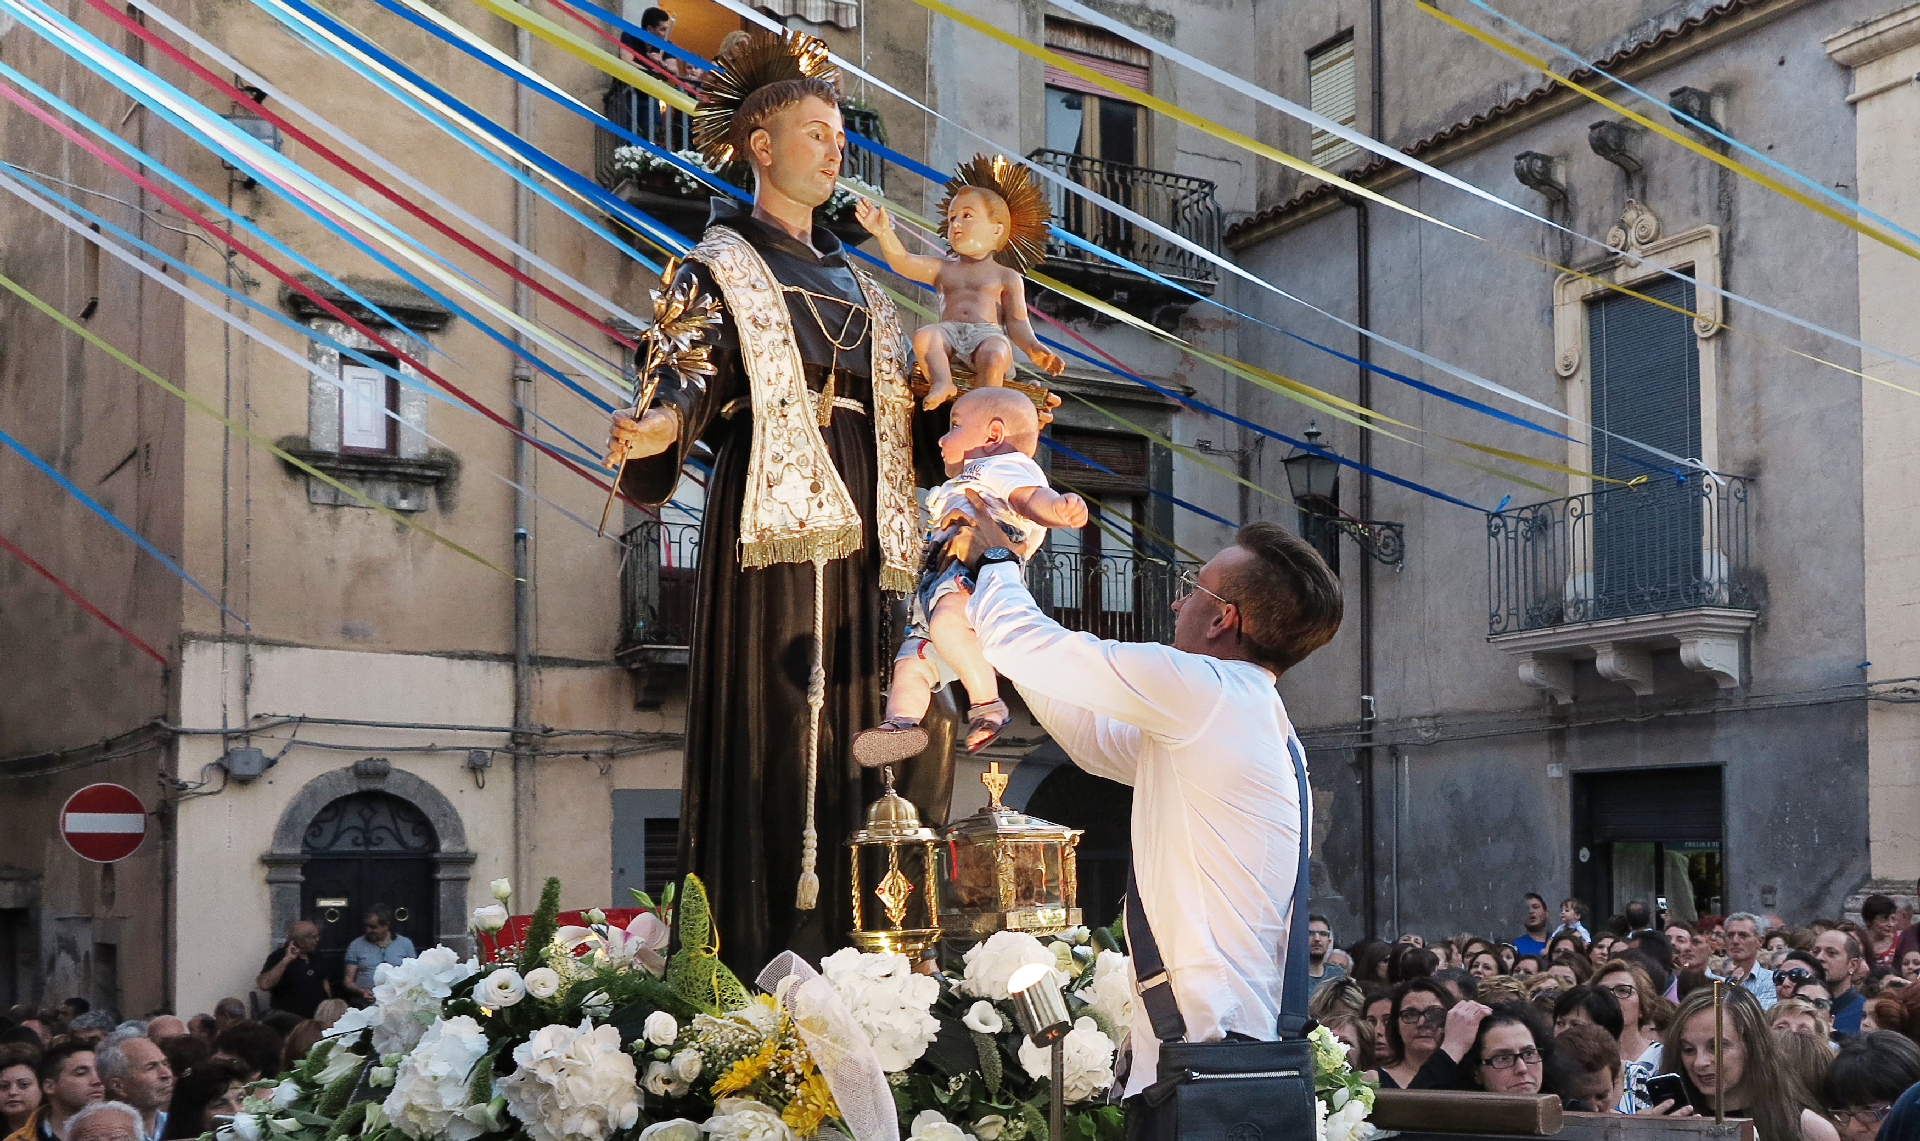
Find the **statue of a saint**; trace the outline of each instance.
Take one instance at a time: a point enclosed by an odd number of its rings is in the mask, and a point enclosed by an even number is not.
[[[757,179],[752,210],[715,198],[710,224],[675,281],[722,303],[722,321],[709,332],[711,376],[662,369],[650,407],[612,421],[610,460],[627,459],[620,488],[638,503],[666,502],[696,440],[715,452],[702,526],[690,663],[680,871],[700,874],[711,896],[724,961],[750,978],[778,951],[791,948],[813,959],[843,944],[852,925],[845,842],[882,787],[850,758],[853,734],[882,717],[883,673],[899,635],[897,593],[911,590],[920,550],[914,484],[940,482],[936,425],[918,424],[900,323],[890,300],[813,218],[833,192],[846,145],[833,66],[823,43],[811,36],[757,32],[720,58],[704,79],[694,138],[719,163],[745,158]],[[952,698],[926,752],[901,768],[901,789],[931,822],[944,822],[951,793]],[[927,468],[916,481],[916,453]]]

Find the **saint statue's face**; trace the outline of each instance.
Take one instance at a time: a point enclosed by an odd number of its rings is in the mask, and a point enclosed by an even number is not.
[[[977,259],[990,257],[1006,245],[1009,226],[996,220],[992,208],[998,196],[985,191],[969,189],[955,194],[949,206],[946,220],[948,246],[963,257]],[[1004,204],[999,204],[1004,213]]]
[[[837,107],[817,97],[809,96],[769,117],[748,141],[761,195],[772,194],[814,209],[826,203],[834,190],[846,144],[842,115]]]

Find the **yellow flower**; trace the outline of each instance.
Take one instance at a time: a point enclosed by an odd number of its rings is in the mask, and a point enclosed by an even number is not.
[[[799,1136],[810,1136],[818,1131],[823,1121],[840,1116],[831,1092],[819,1070],[815,1067],[800,1084],[794,1095],[782,1111],[782,1121]]]
[[[712,1093],[716,1098],[728,1095],[744,1089],[765,1074],[778,1048],[778,1039],[769,1039],[756,1054],[739,1059],[719,1078],[713,1083]]]

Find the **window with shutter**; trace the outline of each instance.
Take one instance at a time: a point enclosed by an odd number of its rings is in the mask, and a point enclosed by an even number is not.
[[[396,434],[394,421],[388,414],[394,407],[393,390],[395,386],[389,377],[375,369],[358,364],[341,364],[340,438],[342,451],[393,452]]]
[[[1311,110],[1344,126],[1351,127],[1357,125],[1357,65],[1353,35],[1349,32],[1338,40],[1308,53],[1309,103]],[[1357,149],[1353,144],[1331,133],[1315,128],[1311,137],[1311,162],[1322,166],[1345,157]]]

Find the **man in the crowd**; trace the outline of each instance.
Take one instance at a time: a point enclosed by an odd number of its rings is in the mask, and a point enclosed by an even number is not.
[[[103,1098],[104,1088],[96,1070],[94,1050],[84,1042],[67,1041],[49,1048],[43,1055],[37,1071],[42,1091],[42,1105],[36,1116],[6,1141],[59,1141],[64,1136],[69,1120],[87,1105]]]
[[[175,1076],[162,1050],[146,1037],[129,1034],[115,1034],[96,1051],[96,1068],[107,1098],[132,1106],[141,1116],[143,1141],[158,1141],[164,1129],[174,1086]]]
[[[256,988],[269,992],[273,1009],[289,1012],[303,1019],[312,1018],[320,1002],[331,996],[331,986],[312,957],[320,938],[319,928],[312,921],[296,920],[287,926],[285,943],[268,956],[262,970],[256,978]]]
[[[1752,913],[1737,912],[1728,916],[1724,923],[1727,969],[1724,973],[1726,980],[1741,985],[1757,998],[1764,1009],[1771,1007],[1778,1001],[1771,971],[1759,968],[1757,962],[1761,944],[1761,920]]]
[[[1676,969],[1684,971],[1688,970],[1705,971],[1709,950],[1707,942],[1699,933],[1695,924],[1682,920],[1669,918],[1666,923],[1664,933],[1671,949]]]
[[[219,1000],[214,1007],[213,1016],[213,1028],[214,1034],[209,1036],[209,1040],[233,1025],[248,1019],[248,1011],[246,1003],[238,998],[229,997]]]
[[[1651,926],[1653,918],[1648,906],[1644,901],[1634,900],[1627,904],[1622,913],[1629,931],[1637,931],[1645,929]]]
[[[64,1141],[142,1141],[140,1113],[132,1107],[120,1102],[102,1101],[90,1105],[75,1115],[64,1135]]]
[[[1525,914],[1523,933],[1512,941],[1518,955],[1543,955],[1546,948],[1549,912],[1543,897],[1539,893],[1529,892],[1525,896]]]
[[[1346,950],[1336,947],[1327,952],[1325,960],[1329,967],[1336,968],[1344,975],[1352,974],[1353,962],[1352,957]]]
[[[1328,919],[1322,915],[1314,914],[1309,917],[1308,937],[1309,941],[1309,975],[1316,987],[1323,982],[1345,976],[1348,972],[1343,968],[1333,964],[1327,958],[1332,947],[1333,937]]]
[[[103,1011],[90,1011],[73,1017],[67,1029],[67,1038],[83,1042],[91,1048],[96,1045],[115,1029],[116,1024],[111,1015]]]
[[[1817,937],[1813,952],[1814,957],[1821,963],[1832,1004],[1831,1012],[1833,1029],[1837,1034],[1858,1035],[1864,1010],[1864,996],[1854,984],[1853,976],[1862,964],[1862,949],[1857,939],[1843,930],[1827,930]]]
[[[374,907],[363,916],[363,935],[354,939],[348,946],[345,957],[344,984],[348,991],[370,1001],[376,980],[377,967],[383,963],[397,965],[417,954],[409,937],[394,934],[391,929],[393,918],[391,910],[384,907]]]
[[[157,1014],[147,1022],[147,1037],[157,1042],[166,1038],[182,1036],[188,1034],[188,1027],[181,1019],[171,1014]]]

